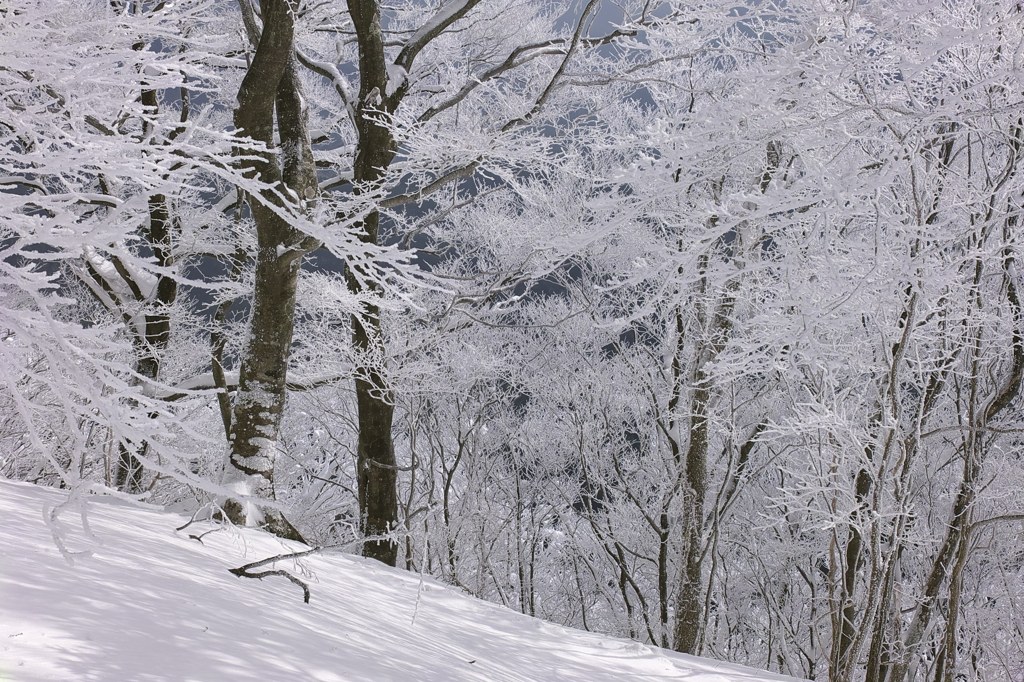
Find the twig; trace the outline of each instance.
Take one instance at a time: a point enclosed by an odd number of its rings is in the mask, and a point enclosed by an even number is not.
[[[206,531],[198,535],[192,534],[188,535],[189,539],[193,539],[197,541],[201,544],[203,544],[202,538],[211,533],[219,531],[224,529],[222,527],[218,527]]]
[[[204,504],[195,511],[192,515],[189,521],[183,525],[174,529],[178,532],[182,531],[195,522],[198,515],[203,511],[210,505]]]

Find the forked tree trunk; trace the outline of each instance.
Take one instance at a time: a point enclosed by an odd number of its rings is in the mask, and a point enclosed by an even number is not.
[[[261,0],[263,28],[255,54],[240,88],[234,122],[240,133],[265,146],[263,152],[244,148],[241,169],[267,186],[258,197],[250,197],[249,204],[257,234],[256,268],[249,336],[241,360],[239,384],[233,408],[230,466],[226,482],[241,495],[224,503],[224,511],[235,524],[259,525],[284,538],[302,539],[299,533],[277,508],[257,509],[259,500],[275,500],[274,471],[286,396],[287,373],[293,330],[296,290],[302,257],[317,244],[295,228],[282,214],[299,215],[317,196],[318,189],[294,56],[292,3],[287,0]],[[281,150],[280,159],[272,152],[275,108]]]
[[[719,301],[709,300],[713,295],[707,279],[709,257],[705,256],[700,261],[701,278],[697,290],[697,322],[708,338],[698,340],[693,351],[693,367],[690,372],[689,439],[685,454],[676,453],[677,467],[682,466],[683,517],[682,522],[682,567],[676,602],[673,649],[682,653],[697,655],[704,627],[704,606],[708,587],[703,578],[705,519],[704,511],[707,497],[707,470],[712,392],[707,368],[723,350],[732,330],[731,315],[736,298],[730,291]],[[676,308],[675,315],[677,342],[673,365],[675,384],[673,398],[669,405],[671,411],[677,412],[681,398],[687,388],[682,381],[684,323],[682,309]],[[717,224],[717,217],[712,217],[711,226]]]

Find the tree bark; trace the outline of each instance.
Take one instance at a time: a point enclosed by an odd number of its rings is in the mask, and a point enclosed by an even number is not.
[[[145,323],[141,336],[136,328],[130,329],[138,353],[135,370],[144,381],[156,381],[159,376],[161,360],[170,340],[170,308],[177,298],[177,281],[165,273],[174,264],[171,252],[173,234],[176,228],[166,195],[154,194],[147,199],[149,223],[144,232],[145,243],[152,249],[159,270],[155,292],[155,300],[146,301],[151,294],[142,290],[125,269],[118,267],[119,272],[140,304],[156,303],[155,309],[145,315]],[[142,492],[143,465],[139,457],[123,441],[119,445],[119,457],[115,469],[115,487],[132,495]],[[157,91],[145,88],[141,93],[141,102],[150,115],[157,115],[159,107]],[[147,137],[152,133],[153,124],[144,118],[143,129]],[[139,446],[143,454],[148,448],[148,441]],[[187,107],[183,107],[182,123],[187,119]]]
[[[144,381],[156,381],[159,376],[162,357],[169,345],[171,324],[169,310],[177,298],[177,281],[163,273],[172,266],[171,241],[173,223],[165,195],[157,194],[148,198],[149,226],[145,240],[154,253],[157,266],[162,270],[158,276],[155,294],[155,309],[145,315],[144,331],[140,337],[136,332],[136,346],[138,354],[135,370]],[[119,445],[119,456],[115,472],[115,486],[120,490],[133,494],[142,492],[143,463],[139,458],[123,441]],[[148,449],[148,441],[139,446],[143,453]],[[151,95],[152,105],[156,105],[155,93],[148,91]],[[142,292],[135,288],[140,301]],[[145,92],[142,101],[148,104]]]
[[[685,480],[683,522],[683,564],[675,615],[674,649],[682,653],[695,654],[703,622],[703,607],[704,599],[702,569],[704,510],[707,486],[708,416],[710,391],[703,377],[703,372],[699,372],[698,383],[694,388],[691,400],[692,416],[689,444],[685,456]]]
[[[265,186],[258,197],[250,197],[249,204],[257,234],[256,268],[249,336],[241,360],[239,384],[233,408],[229,484],[241,495],[224,503],[225,514],[235,523],[262,526],[279,536],[301,540],[301,535],[277,508],[257,511],[253,500],[275,500],[274,471],[287,388],[287,371],[293,332],[296,291],[302,257],[317,245],[314,240],[293,227],[286,215],[299,215],[315,199],[318,191],[294,54],[294,7],[289,0],[261,0],[263,28],[253,60],[240,88],[234,122],[242,134],[263,146],[240,150],[240,167],[247,175],[259,179]],[[272,151],[276,108],[281,159]]]
[[[383,537],[398,525],[397,476],[392,432],[394,400],[383,369],[385,341],[379,306],[364,303],[361,313],[352,316],[352,341],[357,360],[355,386],[358,415],[357,476],[361,531],[364,537],[363,554],[391,566],[397,562],[397,542]],[[359,56],[360,86],[357,119],[359,142],[353,170],[355,193],[374,191],[395,155],[395,144],[391,131],[377,120],[381,111],[394,111],[398,101],[384,99],[388,79],[378,3],[374,0],[348,0],[349,11],[356,31]],[[376,244],[379,238],[380,213],[374,209],[362,220],[360,237],[364,242]],[[353,294],[376,293],[380,288],[369,277],[360,279],[349,270],[346,281]]]
[[[704,624],[705,587],[702,568],[704,552],[705,508],[707,493],[707,465],[709,442],[709,423],[712,389],[706,369],[724,348],[732,329],[731,315],[735,300],[732,293],[727,293],[720,301],[709,300],[713,295],[707,276],[709,258],[705,255],[700,262],[701,279],[697,291],[697,320],[707,337],[699,340],[694,350],[690,374],[689,427],[689,442],[681,463],[684,473],[682,535],[683,546],[681,578],[676,603],[673,649],[682,653],[697,655]],[[681,310],[677,308],[675,315],[677,342],[673,367],[676,383],[670,409],[674,411],[685,388],[681,383],[684,323]],[[713,226],[718,218],[712,218]]]

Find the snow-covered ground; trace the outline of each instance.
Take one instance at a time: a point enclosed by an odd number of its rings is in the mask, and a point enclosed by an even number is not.
[[[142,682],[161,680],[217,682],[241,680],[280,681],[505,680],[564,681],[680,680],[687,682],[765,682],[787,678],[556,626],[472,598],[428,579],[344,554],[317,555],[276,565],[304,578],[313,592],[310,604],[303,604],[301,590],[280,576],[259,581],[233,576],[227,569],[300,547],[251,530],[225,530],[206,535],[201,543],[187,537],[202,530],[195,525],[176,533],[184,517],[95,498],[89,500],[87,518],[92,540],[75,510],[60,515],[70,550],[92,550],[69,565],[58,551],[42,513],[65,499],[61,492],[0,480],[0,680],[22,682],[38,680]]]

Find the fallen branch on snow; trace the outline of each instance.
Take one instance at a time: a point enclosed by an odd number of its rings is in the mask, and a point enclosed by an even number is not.
[[[255,572],[251,570],[285,559],[295,559],[320,552],[323,547],[316,547],[311,549],[287,554],[278,555],[254,562],[235,568],[227,569],[231,573],[239,577],[261,579],[265,577],[277,575],[285,578],[302,589],[305,603],[309,603],[311,594],[307,584],[295,576],[282,569],[274,569]]]

